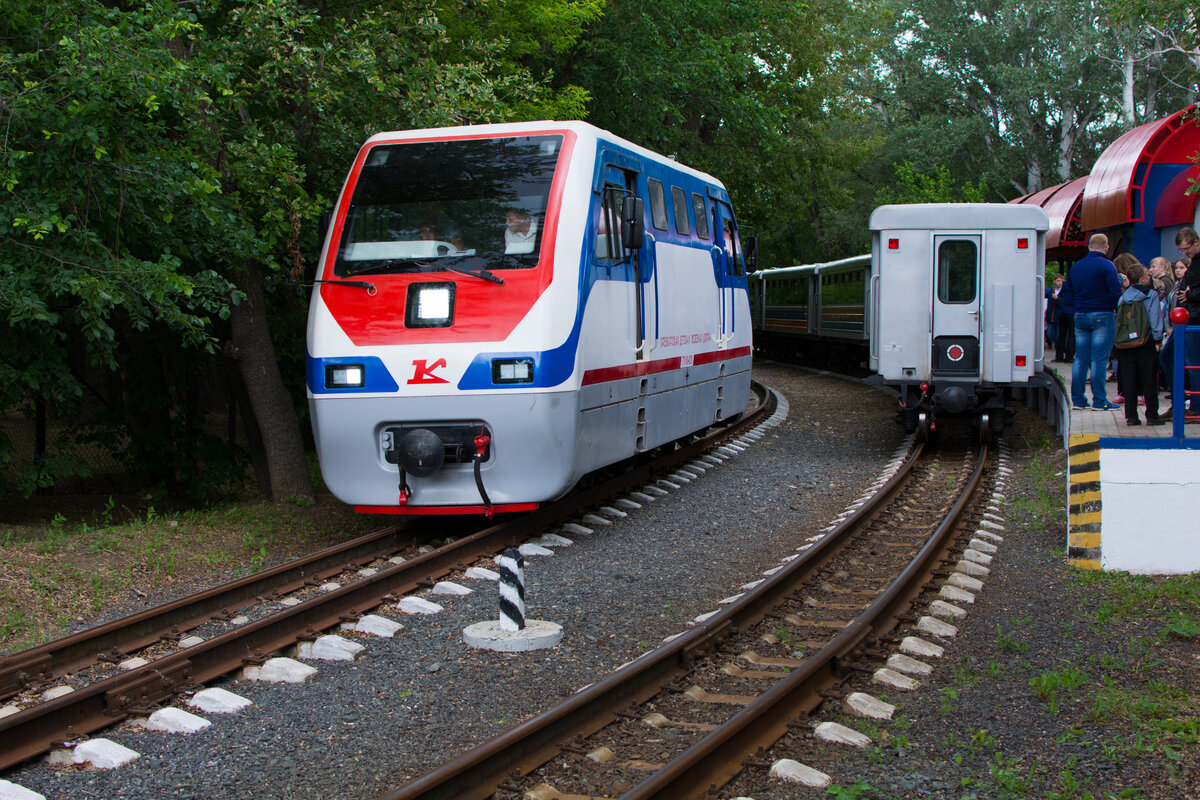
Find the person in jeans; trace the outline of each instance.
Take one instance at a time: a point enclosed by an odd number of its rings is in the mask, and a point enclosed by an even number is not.
[[[1115,265],[1105,255],[1109,245],[1107,235],[1097,233],[1091,236],[1088,245],[1088,254],[1069,269],[1068,278],[1075,307],[1076,352],[1072,368],[1072,404],[1077,409],[1088,408],[1085,390],[1090,377],[1092,393],[1092,408],[1106,410],[1119,408],[1108,400],[1105,387],[1106,369],[1114,341],[1116,309],[1121,293],[1121,287]]]
[[[1183,256],[1189,260],[1189,266],[1176,286],[1176,298],[1179,305],[1187,309],[1190,316],[1188,327],[1200,324],[1200,251],[1200,236],[1192,227],[1184,227],[1176,233],[1175,242]],[[1197,370],[1187,370],[1185,384],[1190,397],[1188,415],[1194,417],[1186,420],[1190,423],[1200,422],[1196,417],[1200,415],[1200,375]],[[1200,364],[1200,338],[1193,334],[1184,342],[1185,364],[1189,366]],[[1174,332],[1160,354],[1164,368],[1174,370],[1174,350],[1177,337]],[[1171,418],[1174,411],[1172,407],[1164,417]]]

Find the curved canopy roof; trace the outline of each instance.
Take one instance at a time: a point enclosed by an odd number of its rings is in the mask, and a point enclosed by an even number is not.
[[[1049,258],[1071,257],[1076,249],[1081,256],[1086,250],[1086,242],[1080,221],[1079,212],[1085,185],[1088,181],[1088,175],[1065,183],[1055,185],[1011,201],[1010,203],[1038,205],[1044,209],[1049,219],[1049,228],[1046,239],[1046,251]]]
[[[1200,166],[1193,166],[1177,175],[1167,186],[1162,193],[1155,208],[1154,227],[1161,228],[1176,225],[1193,225],[1195,221],[1196,206],[1200,195],[1185,193],[1192,182],[1200,181]]]
[[[1186,164],[1200,148],[1200,133],[1193,118],[1185,115],[1195,109],[1194,105],[1165,118],[1140,126],[1124,134],[1105,150],[1097,160],[1084,189],[1081,214],[1082,229],[1088,231],[1143,221],[1145,217],[1145,199],[1143,195],[1146,177],[1155,164]]]

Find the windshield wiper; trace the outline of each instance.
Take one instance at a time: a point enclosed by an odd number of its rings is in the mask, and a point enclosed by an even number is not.
[[[484,267],[477,271],[473,270],[460,269],[446,265],[440,265],[437,267],[453,273],[480,278],[500,285],[504,285],[504,280]]]
[[[407,266],[415,266],[419,269],[426,265],[424,263],[411,259],[393,259],[357,270],[347,272],[345,276],[350,277],[361,275],[384,273],[397,268]]]

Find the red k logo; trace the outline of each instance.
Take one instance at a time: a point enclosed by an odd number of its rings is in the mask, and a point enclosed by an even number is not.
[[[431,365],[427,365],[427,360],[413,360],[414,373],[412,378],[407,381],[407,384],[441,384],[450,382],[445,379],[433,374],[434,370],[447,367],[447,363],[444,358],[440,358]]]

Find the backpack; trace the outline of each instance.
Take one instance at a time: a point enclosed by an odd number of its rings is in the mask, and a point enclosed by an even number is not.
[[[1114,347],[1118,349],[1129,349],[1141,347],[1149,341],[1150,335],[1150,323],[1145,301],[1138,300],[1131,303],[1125,302],[1120,303],[1117,310],[1116,330]]]

